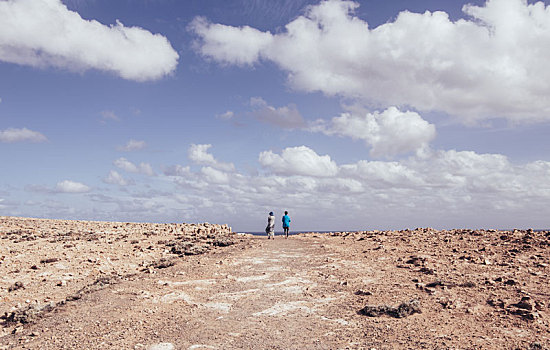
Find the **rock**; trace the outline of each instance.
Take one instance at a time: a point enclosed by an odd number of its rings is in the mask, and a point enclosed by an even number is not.
[[[174,350],[175,348],[175,346],[171,343],[157,343],[159,344],[154,344],[149,346],[147,349],[148,350]]]
[[[232,239],[228,238],[221,237],[217,237],[210,243],[214,246],[221,247],[226,247],[235,244],[235,243]]]
[[[52,302],[45,304],[35,304],[16,309],[10,312],[5,313],[0,319],[4,320],[4,324],[24,324],[32,322],[41,317],[44,312],[50,311],[54,309],[56,304]]]
[[[522,318],[526,320],[531,321],[535,320],[540,315],[536,312],[530,311],[531,310],[517,309],[513,309],[513,308],[507,310],[509,314],[517,315],[522,317]]]
[[[358,290],[353,294],[363,296],[368,296],[372,295],[372,293],[368,291]]]
[[[477,285],[475,283],[471,281],[466,281],[468,282],[465,282],[461,284],[460,283],[460,287],[473,288]]]
[[[412,301],[406,302],[401,303],[398,307],[392,307],[387,305],[373,306],[366,306],[357,313],[371,317],[378,317],[383,315],[387,315],[396,318],[402,318],[406,317],[415,313],[421,313],[420,304],[418,300],[414,299]]]
[[[171,253],[177,254],[181,256],[184,255],[199,255],[204,253],[208,250],[208,246],[204,245],[195,244],[191,242],[172,241],[166,245],[171,246]]]
[[[450,299],[446,297],[443,297],[438,300],[438,302],[446,309],[456,309],[457,307],[457,303],[453,300]]]
[[[170,267],[174,265],[174,262],[171,260],[165,258],[161,258],[161,259],[157,261],[152,263],[150,266],[157,269],[161,269]]]
[[[546,306],[544,302],[542,301],[537,301],[539,300],[535,301],[535,310],[536,308],[539,312],[540,311],[544,310],[545,306]]]
[[[409,260],[406,261],[407,264],[412,264],[416,266],[420,266],[423,265],[426,260],[426,258],[425,257],[411,256]]]
[[[436,272],[432,269],[427,267],[422,267],[423,268],[419,269],[419,272],[430,275],[434,275],[435,273]]]
[[[500,308],[504,308],[505,306],[505,304],[503,300],[499,299],[496,300],[492,299],[488,299],[487,302],[490,305],[494,307]]]
[[[530,300],[532,299],[530,297],[526,296],[527,297],[523,297],[520,302],[516,304],[513,304],[511,305],[521,309],[529,310],[533,310],[533,306]]]
[[[46,264],[47,263],[51,263],[59,261],[59,259],[57,258],[46,258],[48,259],[44,259],[40,260],[40,263]]]
[[[60,280],[55,284],[58,286],[65,286],[67,285],[67,281],[65,280]]]
[[[13,284],[13,285],[8,288],[8,292],[10,292],[15,291],[20,289],[24,289],[24,286],[22,282],[18,281]]]

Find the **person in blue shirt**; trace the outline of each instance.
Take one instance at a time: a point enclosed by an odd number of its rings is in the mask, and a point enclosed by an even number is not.
[[[285,236],[285,238],[288,238],[289,232],[289,228],[291,220],[289,216],[288,215],[288,211],[284,211],[285,215],[282,218],[282,224]]]

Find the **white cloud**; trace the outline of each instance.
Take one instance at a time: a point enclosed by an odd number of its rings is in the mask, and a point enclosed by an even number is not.
[[[218,118],[224,120],[228,120],[233,118],[234,116],[234,112],[229,110],[224,113],[217,115]]]
[[[40,67],[51,66],[80,71],[90,69],[102,70],[114,73],[125,79],[140,81],[155,80],[167,75],[175,70],[179,56],[164,36],[152,33],[139,27],[126,27],[119,21],[114,25],[106,26],[94,20],[85,20],[77,12],[71,11],[59,0],[9,0],[0,2],[0,61]]]
[[[174,165],[176,166],[171,166],[166,168],[164,171],[164,175],[169,176],[178,176],[183,177],[192,175],[191,174],[190,166],[184,167],[180,165]]]
[[[194,169],[177,165],[165,168],[164,175],[116,194],[97,189],[88,198],[103,205],[94,205],[92,210],[85,201],[63,205],[63,210],[56,212],[72,217],[117,220],[205,221],[232,224],[241,229],[261,231],[262,227],[257,228],[267,212],[274,210],[278,216],[284,208],[290,211],[296,228],[327,230],[432,227],[545,227],[547,220],[546,208],[550,205],[550,162],[538,161],[522,164],[514,164],[505,156],[498,154],[479,154],[471,151],[439,150],[428,149],[398,161],[373,161],[361,160],[347,164],[334,161],[329,155],[320,156],[313,149],[303,146],[285,149],[279,154],[269,151],[260,153],[259,162],[266,170],[253,174],[225,171],[209,166]],[[46,201],[31,208],[21,207],[21,215],[29,215],[37,208],[44,209],[44,215],[54,215],[56,211],[52,206],[54,193],[84,191],[87,186],[65,180],[52,189],[42,186],[26,186],[27,190],[47,195]]]
[[[341,176],[348,178],[355,178],[362,182],[366,182],[371,186],[375,188],[402,187],[408,187],[423,186],[425,182],[421,174],[415,170],[401,163],[397,162],[369,161],[361,160],[354,164],[342,165],[340,171]]]
[[[24,128],[19,129],[17,128],[9,128],[4,130],[0,130],[0,142],[6,143],[25,142],[33,142],[38,143],[47,141],[47,138],[41,133]]]
[[[208,182],[218,184],[225,184],[229,182],[229,178],[228,174],[222,171],[215,169],[211,167],[203,167],[201,170],[202,175],[204,175],[204,176],[207,181]]]
[[[234,171],[235,169],[234,165],[231,163],[218,162],[212,154],[208,153],[208,149],[213,146],[210,144],[192,144],[188,151],[188,156],[190,160],[197,164],[206,165],[216,168],[223,171]]]
[[[435,126],[427,122],[417,113],[408,111],[403,113],[395,107],[391,107],[382,112],[367,113],[364,115],[358,115],[350,113],[343,113],[341,116],[333,118],[330,123],[320,120],[316,121],[309,130],[314,131],[322,132],[328,135],[335,135],[349,137],[363,140],[372,147],[370,152],[372,156],[390,156],[422,150],[428,147],[429,143],[435,138],[436,132]]]
[[[90,192],[91,188],[90,187],[86,185],[81,183],[68,180],[66,180],[59,182],[56,186],[55,191],[59,193],[83,193]]]
[[[124,178],[124,177],[117,172],[118,171],[111,170],[106,178],[103,179],[104,182],[109,184],[113,184],[121,186],[126,186],[132,183],[132,181]]]
[[[133,173],[138,173],[143,174],[149,176],[154,176],[156,175],[152,168],[150,164],[143,162],[137,165],[129,161],[126,158],[122,157],[112,162],[115,166],[125,171]]]
[[[146,147],[146,142],[144,141],[140,141],[131,139],[123,146],[119,146],[117,149],[120,151],[130,152],[133,151],[140,150]]]
[[[305,14],[286,25],[285,30],[275,34],[248,27],[235,27],[210,23],[203,18],[195,20],[191,27],[200,40],[197,49],[204,56],[225,64],[252,65],[262,60],[271,61],[287,72],[289,81],[294,88],[305,91],[321,91],[328,95],[336,95],[385,106],[409,105],[418,110],[440,110],[462,118],[467,122],[485,118],[504,117],[517,122],[526,120],[537,121],[550,119],[550,71],[550,24],[550,9],[541,2],[529,4],[524,0],[490,0],[482,7],[467,5],[463,9],[471,18],[452,22],[445,12],[412,13],[405,11],[400,13],[394,21],[372,28],[354,13],[359,4],[351,1],[329,0],[309,7]]]
[[[335,162],[328,155],[320,156],[311,149],[305,146],[285,148],[280,155],[276,154],[271,151],[264,151],[259,156],[259,161],[262,166],[271,170],[276,174],[289,175],[299,175],[319,177],[328,177],[336,175],[338,169]]]
[[[266,101],[259,97],[252,97],[249,104],[254,108],[252,114],[254,118],[260,121],[278,126],[282,128],[286,128],[291,129],[303,127],[305,124],[304,120],[294,104],[277,108],[272,106],[268,105]]]
[[[272,40],[272,36],[269,32],[265,33],[253,28],[246,26],[239,28],[218,24],[209,23],[204,17],[197,17],[191,23],[189,27],[194,32],[201,33],[202,42],[196,43],[203,55],[214,58],[221,62],[242,65],[249,65],[256,62],[262,49],[267,48]]]

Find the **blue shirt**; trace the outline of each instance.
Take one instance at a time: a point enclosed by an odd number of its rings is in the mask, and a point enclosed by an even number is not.
[[[283,228],[288,228],[291,221],[290,217],[288,215],[284,215],[282,218]]]

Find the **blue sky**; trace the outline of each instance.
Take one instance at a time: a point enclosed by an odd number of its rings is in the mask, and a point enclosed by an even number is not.
[[[228,223],[237,231],[262,231],[269,210],[279,216],[288,209],[295,230],[327,230],[476,227],[548,227],[546,209],[550,203],[550,97],[550,8],[547,3],[521,0],[432,1],[188,0],[0,0],[0,158],[3,163],[0,180],[0,215],[94,220]]]

